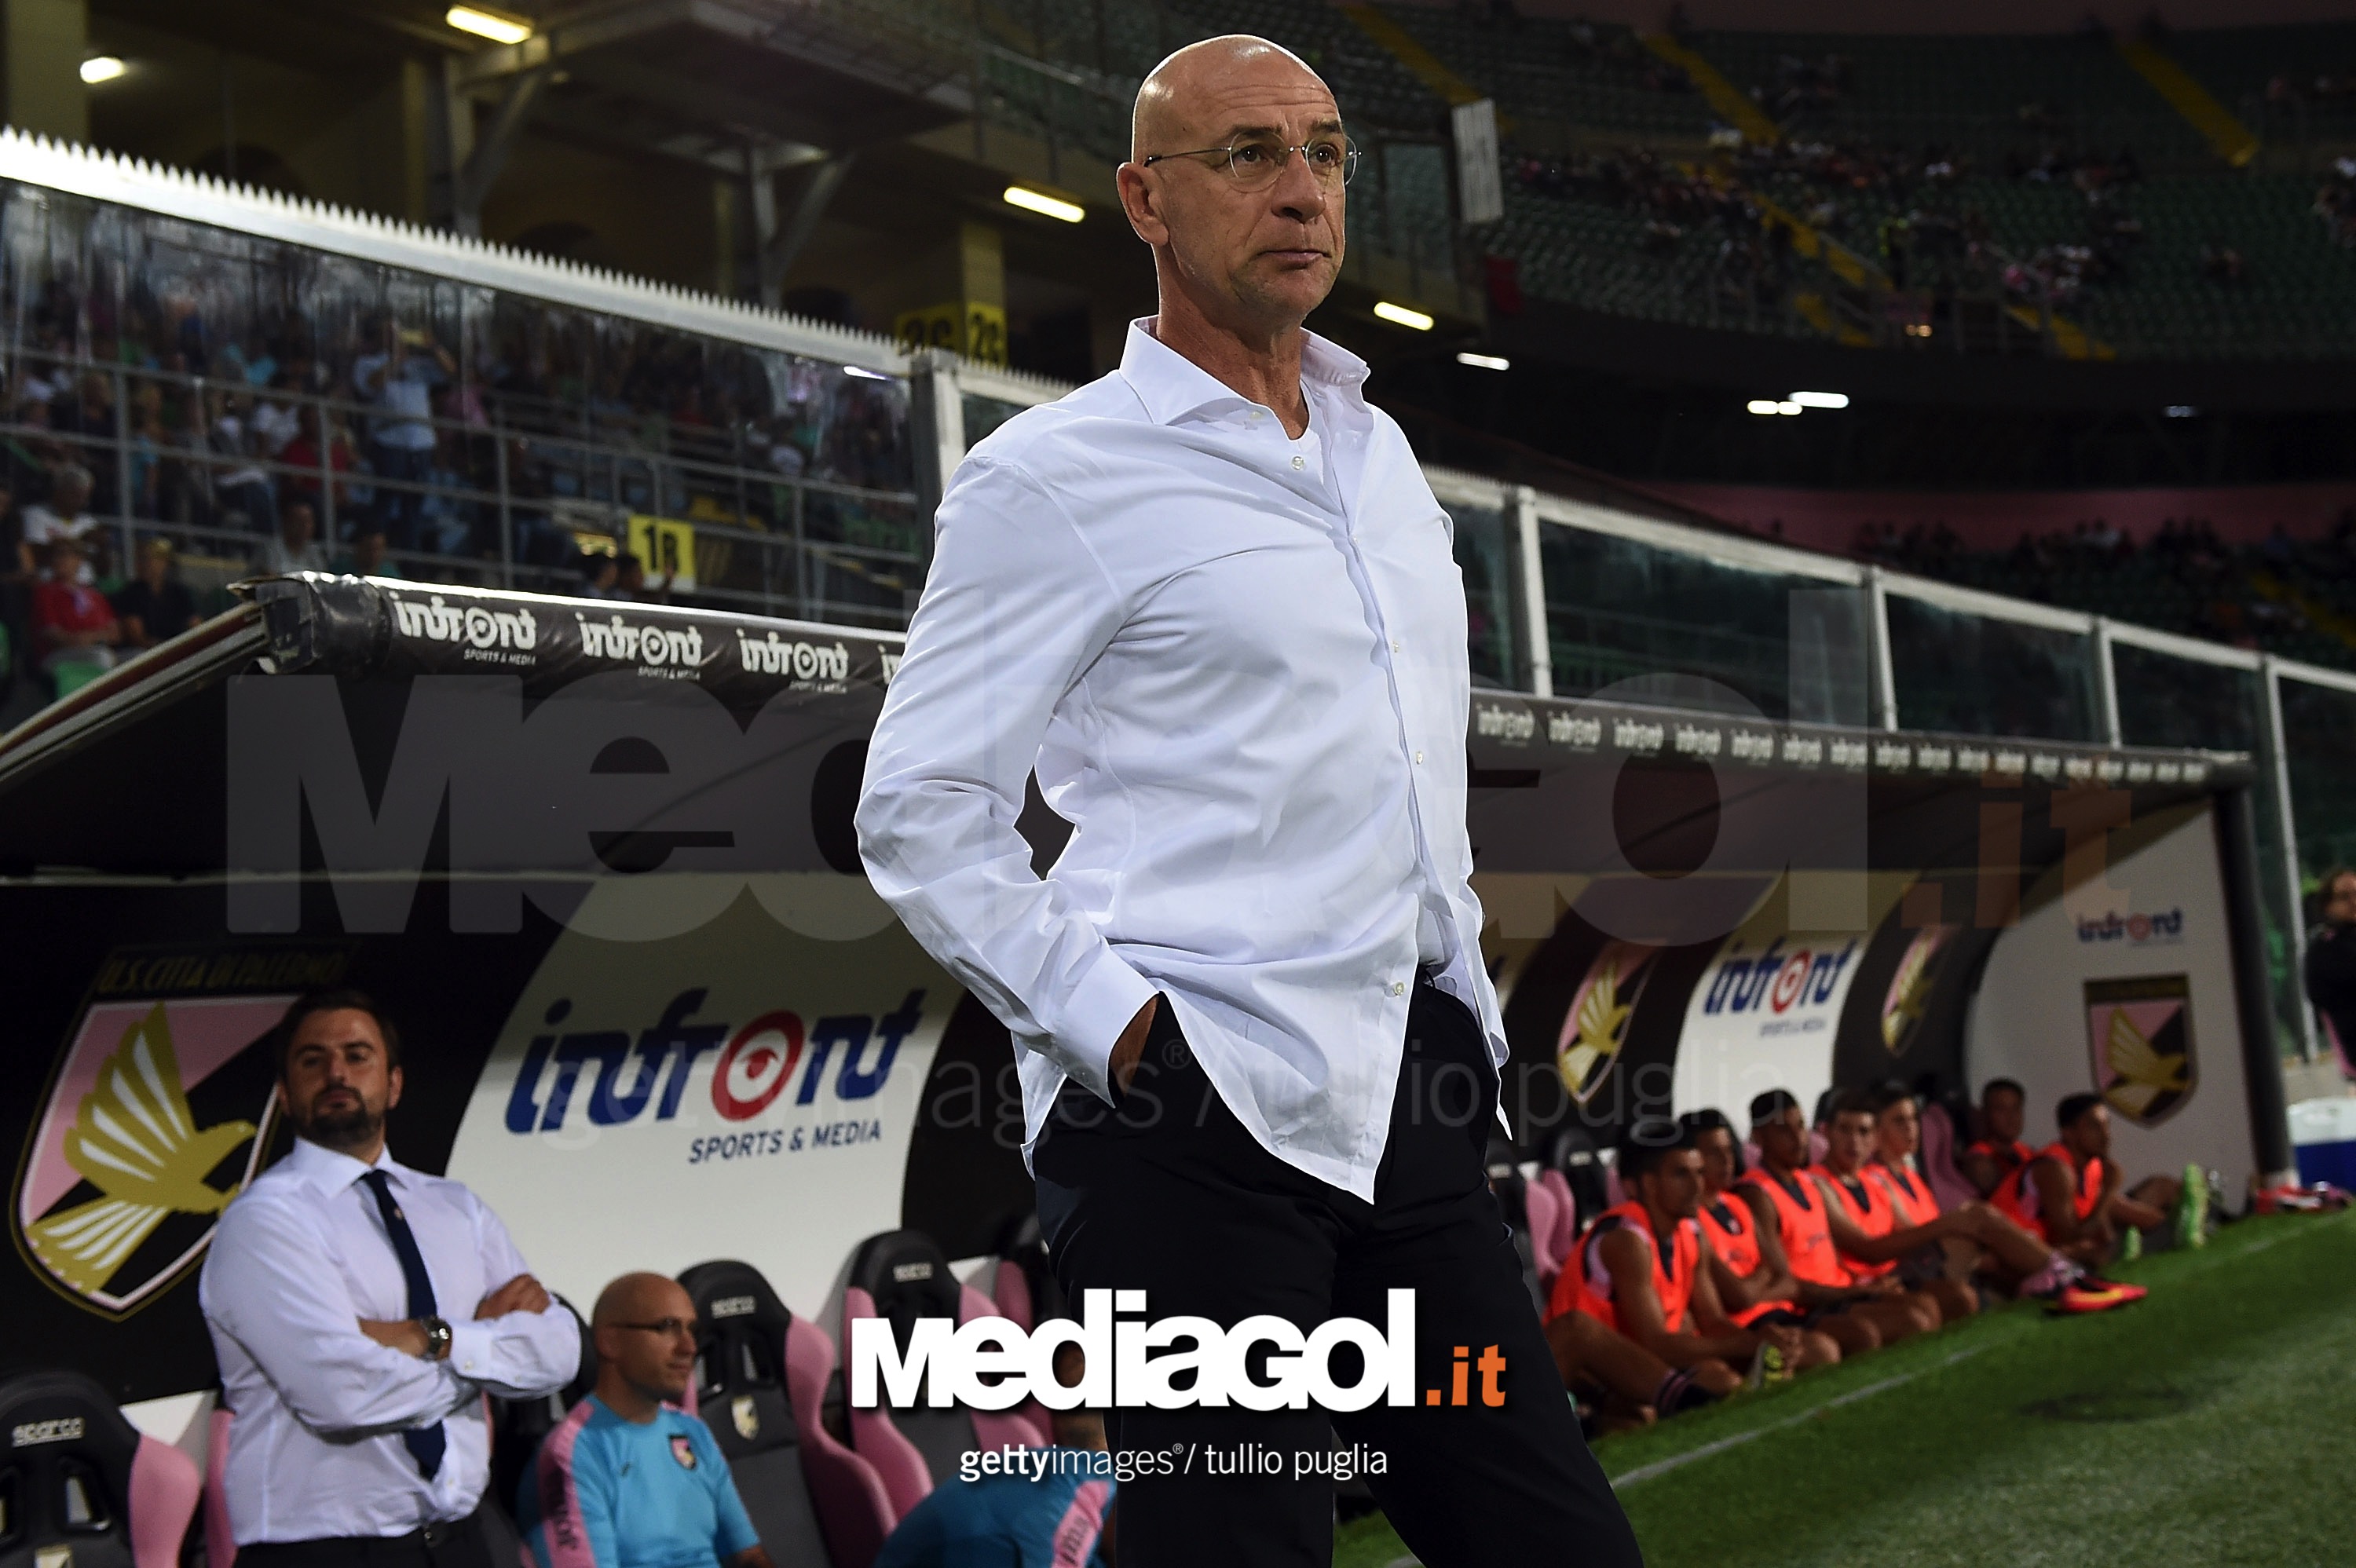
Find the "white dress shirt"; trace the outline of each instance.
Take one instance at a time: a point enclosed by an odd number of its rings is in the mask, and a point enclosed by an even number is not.
[[[482,1394],[534,1397],[562,1388],[578,1371],[580,1336],[563,1306],[477,1322],[473,1315],[485,1296],[529,1269],[497,1216],[461,1184],[412,1170],[382,1155],[378,1162],[414,1236],[453,1341],[447,1360],[434,1362],[375,1343],[359,1330],[359,1318],[396,1321],[410,1317],[406,1283],[360,1161],[301,1139],[228,1208],[210,1243],[198,1290],[233,1418],[224,1479],[237,1543],[397,1534],[473,1512],[488,1483],[489,1436]],[[443,1422],[447,1445],[435,1478],[424,1479],[400,1431]]]
[[[1465,811],[1469,676],[1464,599],[1451,527],[1396,423],[1364,400],[1365,362],[1311,335],[1301,366],[1312,425],[1303,437],[1167,347],[1134,323],[1119,371],[1006,423],[966,456],[937,509],[935,560],[870,748],[857,827],[870,879],[923,945],[1010,1027],[1024,1090],[1027,1155],[1066,1075],[1109,1100],[1107,1061],[1123,1028],[1157,990],[1165,995],[1206,1073],[1237,1119],[1280,1160],[1369,1200],[1385,1146],[1409,996],[1421,961],[1480,1018],[1497,1061],[1506,1054],[1497,1003],[1481,962]],[[1014,827],[1034,767],[1046,801],[1076,829],[1044,880]]]

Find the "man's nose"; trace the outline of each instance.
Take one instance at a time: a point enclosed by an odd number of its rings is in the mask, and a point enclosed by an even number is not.
[[[1305,223],[1323,216],[1328,205],[1330,191],[1312,170],[1307,156],[1294,150],[1285,153],[1285,162],[1270,192],[1274,208],[1280,215]]]

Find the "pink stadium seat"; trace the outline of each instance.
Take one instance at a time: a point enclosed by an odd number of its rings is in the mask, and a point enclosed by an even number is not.
[[[834,1363],[834,1346],[819,1326],[796,1317],[787,1328],[785,1347],[787,1381],[800,1443],[802,1462],[827,1540],[833,1568],[870,1568],[897,1518],[884,1485],[873,1467],[828,1433],[819,1416]]]
[[[1542,1181],[1530,1181],[1524,1185],[1523,1195],[1533,1251],[1533,1259],[1541,1287],[1549,1289],[1559,1268],[1561,1255],[1553,1250],[1559,1220],[1558,1199]]]
[[[1943,1211],[1976,1200],[1979,1194],[1956,1166],[1958,1145],[1954,1127],[1947,1108],[1936,1104],[1925,1104],[1921,1115],[1922,1132],[1918,1165]]]
[[[225,1405],[218,1404],[209,1414],[204,1484],[204,1534],[209,1568],[230,1568],[238,1552],[231,1531],[225,1488],[225,1468],[233,1414]]]
[[[992,1265],[991,1296],[997,1313],[1027,1330],[1035,1328],[1029,1282],[1023,1270],[1010,1260],[1001,1259]]]
[[[203,1477],[194,1459],[176,1446],[142,1435],[133,1459],[127,1507],[133,1554],[138,1568],[177,1568],[180,1547],[203,1494]]]
[[[931,1408],[922,1403],[895,1411],[884,1405],[848,1411],[852,1449],[875,1467],[900,1518],[930,1490],[936,1477],[952,1473],[964,1452],[1003,1445],[1044,1446],[1047,1436],[1022,1413]],[[957,1280],[937,1244],[920,1232],[900,1230],[871,1237],[855,1251],[846,1277],[842,1317],[846,1345],[853,1324],[862,1317],[885,1317],[904,1345],[916,1317],[947,1316],[960,1323],[999,1315],[991,1298]]]
[[[869,1409],[848,1407],[846,1413],[853,1452],[873,1467],[890,1501],[891,1518],[895,1524],[931,1490],[932,1475],[924,1456],[893,1420],[892,1413],[881,1403]],[[879,1317],[873,1296],[859,1286],[847,1286],[843,1307],[845,1341],[848,1345],[851,1324],[860,1318]]]
[[[700,1317],[694,1401],[719,1445],[756,1531],[774,1562],[781,1565],[832,1563],[833,1568],[868,1568],[895,1518],[880,1477],[826,1430],[821,1414],[833,1362],[833,1348],[823,1332],[790,1313],[759,1271],[742,1262],[720,1261],[696,1265],[679,1276]]]
[[[1557,1269],[1576,1245],[1580,1220],[1576,1199],[1563,1171],[1549,1168],[1540,1171],[1537,1183],[1554,1195],[1556,1205],[1555,1223],[1551,1236],[1547,1240],[1547,1246]]]

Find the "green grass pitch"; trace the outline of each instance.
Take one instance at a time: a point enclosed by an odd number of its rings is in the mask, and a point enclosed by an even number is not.
[[[2051,1320],[2034,1307],[2010,1306],[1920,1340],[1644,1431],[1604,1439],[1596,1449],[1633,1522],[1652,1568],[1777,1568],[1840,1563],[1886,1568],[2016,1568],[2027,1564],[2280,1568],[2356,1563],[2356,1522],[2347,1500],[2356,1470],[2356,1215],[2254,1220],[2231,1226],[2200,1252],[2163,1253],[2115,1272],[2151,1286],[2147,1301],[2104,1316]],[[1336,1542],[1336,1568],[1382,1568],[1413,1560],[1378,1515],[1344,1527]]]

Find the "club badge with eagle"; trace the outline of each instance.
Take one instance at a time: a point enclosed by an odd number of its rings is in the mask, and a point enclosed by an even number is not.
[[[1880,1033],[1885,1047],[1893,1056],[1903,1054],[1922,1018],[1938,972],[1937,960],[1955,926],[1934,924],[1917,930],[1901,954],[1883,1001],[1880,1016]]]
[[[102,1002],[89,1008],[58,1072],[19,1178],[16,1207],[20,1243],[53,1284],[88,1307],[111,1316],[125,1315],[181,1275],[201,1253],[222,1211],[257,1171],[273,1115],[273,1072],[259,1041],[283,1015],[291,997]]]
[[[2189,978],[2181,974],[2087,982],[2084,988],[2093,1083],[2115,1114],[2145,1127],[2159,1125],[2187,1103],[2197,1088],[2198,1075],[2190,1015]]]
[[[1577,1103],[1584,1106],[1604,1083],[1626,1040],[1628,1029],[1660,949],[1650,945],[1613,941],[1607,943],[1591,962],[1563,1021],[1557,1047],[1558,1068],[1564,1086]]]

